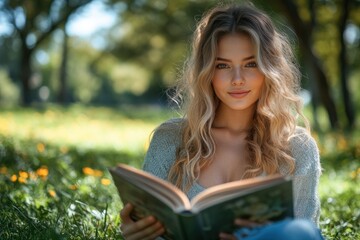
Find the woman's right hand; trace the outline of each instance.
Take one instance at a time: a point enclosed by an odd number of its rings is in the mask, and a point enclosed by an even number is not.
[[[130,218],[130,214],[134,207],[134,206],[128,202],[120,212],[120,216],[122,220],[120,227],[122,232],[122,236],[127,240],[141,240],[139,239],[147,240],[151,240],[162,235],[165,231],[165,230],[161,223],[157,221],[155,217],[151,216],[141,219],[135,222]]]

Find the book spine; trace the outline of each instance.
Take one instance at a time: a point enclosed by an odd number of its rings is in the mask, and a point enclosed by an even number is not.
[[[162,239],[169,240],[187,240],[187,239],[184,232],[180,215],[177,213],[170,213],[169,217],[160,219],[160,220],[164,225],[166,229],[165,233],[166,234],[162,235]]]
[[[197,216],[193,214],[193,213],[189,211],[186,211],[179,214],[179,221],[182,231],[183,235],[181,239],[182,240],[192,240],[196,239],[199,240],[203,239],[200,226],[197,220]]]

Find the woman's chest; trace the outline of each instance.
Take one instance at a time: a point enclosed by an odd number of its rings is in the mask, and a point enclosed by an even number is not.
[[[215,153],[212,159],[206,160],[210,162],[206,166],[201,169],[198,181],[200,185],[205,187],[209,187],[224,183],[238,180],[242,179],[246,171],[249,167],[249,161],[248,152],[245,144],[241,145],[237,144],[228,144],[221,147],[217,146]]]

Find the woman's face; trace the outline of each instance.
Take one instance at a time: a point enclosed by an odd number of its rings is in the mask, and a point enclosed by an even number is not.
[[[258,67],[255,56],[255,47],[248,35],[243,33],[236,33],[234,34],[228,34],[221,37],[218,44],[217,58],[215,62],[215,71],[212,83],[216,96],[219,98],[221,107],[226,107],[235,110],[245,110],[251,108],[255,108],[257,100],[259,99],[264,82],[265,77]]]

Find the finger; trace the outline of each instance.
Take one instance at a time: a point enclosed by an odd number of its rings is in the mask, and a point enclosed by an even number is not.
[[[124,223],[123,231],[123,235],[130,235],[135,234],[144,230],[152,225],[156,223],[156,219],[152,216],[150,216],[130,224],[126,224],[126,228]]]
[[[152,224],[147,226],[147,227],[140,230],[135,231],[137,232],[126,233],[122,234],[126,237],[127,236],[129,236],[125,239],[130,240],[147,240],[154,239],[159,236],[163,234],[164,230],[164,229],[160,222],[156,221],[156,222]]]
[[[165,233],[165,229],[161,224],[161,227],[148,237],[150,238],[148,239],[154,239],[164,234]]]
[[[159,229],[156,233],[152,234],[149,238],[146,238],[146,240],[151,240],[160,239],[164,239],[160,237],[165,233],[165,229],[164,228],[160,230]]]
[[[120,212],[120,216],[122,221],[123,222],[125,223],[131,221],[132,223],[131,217],[130,219],[130,214],[133,209],[134,208],[132,204],[129,203],[128,202]]]
[[[236,240],[235,236],[231,234],[221,232],[219,235],[220,240]]]

